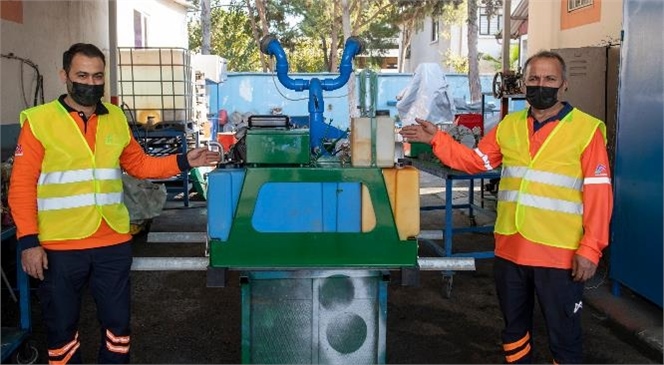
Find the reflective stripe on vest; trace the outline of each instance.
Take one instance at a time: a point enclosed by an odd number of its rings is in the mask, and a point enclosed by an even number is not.
[[[522,178],[526,180],[547,184],[558,186],[581,191],[584,181],[564,175],[551,172],[533,170],[526,167],[518,166],[505,166],[501,172],[501,177],[511,177]]]
[[[503,158],[503,164],[498,196],[498,211],[494,232],[507,235],[518,233],[530,241],[550,246],[574,250],[577,249],[583,233],[583,200],[582,193],[584,184],[603,183],[592,178],[584,179],[581,166],[581,155],[598,129],[605,135],[605,129],[602,122],[574,108],[570,113],[557,123],[535,155],[531,157],[527,116],[527,110],[509,114],[499,123],[496,136]]]
[[[129,233],[129,213],[123,203],[122,173],[119,160],[124,149],[132,139],[125,116],[121,109],[111,104],[103,103],[110,113],[97,116],[97,121],[94,150],[91,149],[76,122],[59,101],[49,103],[22,111],[20,119],[22,124],[27,119],[34,135],[44,148],[44,155],[37,187],[37,199],[39,238],[41,242],[75,240],[89,237],[97,231],[103,219],[115,232]]]
[[[57,198],[46,198],[38,199],[38,211],[44,211],[75,208],[87,206],[93,206],[97,205],[99,206],[123,203],[123,193],[108,193],[104,194],[86,194]]]
[[[119,169],[80,169],[82,170],[63,171],[59,171],[47,173],[41,173],[38,182],[39,185],[55,184],[61,184],[93,180],[93,179],[100,180],[114,180],[122,178],[122,171]]]
[[[611,184],[611,179],[608,177],[590,177],[584,179],[584,185],[603,184]]]
[[[498,201],[516,202],[523,205],[548,210],[572,214],[581,215],[583,212],[583,205],[566,201],[564,200],[542,197],[530,194],[521,194],[517,191],[498,191]]]

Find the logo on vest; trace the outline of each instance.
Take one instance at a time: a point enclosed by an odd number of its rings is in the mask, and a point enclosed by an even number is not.
[[[598,164],[595,170],[595,176],[606,176],[607,174],[607,170],[606,166],[602,164]]]
[[[583,306],[582,301],[577,302],[579,303],[575,303],[574,309],[573,313],[575,314],[581,309],[582,309]]]
[[[105,144],[108,145],[116,145],[120,143],[114,138],[114,135],[107,135],[105,138]]]
[[[23,152],[22,145],[20,144],[18,144],[15,149],[15,155],[16,157],[21,156],[23,156]]]

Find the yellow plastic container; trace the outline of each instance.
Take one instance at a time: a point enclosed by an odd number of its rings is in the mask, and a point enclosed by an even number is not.
[[[400,240],[405,240],[410,237],[416,237],[420,232],[420,208],[419,185],[419,171],[410,165],[402,168],[396,168],[382,169],[383,174],[393,214],[397,228]],[[375,212],[370,197],[368,188],[363,185],[362,194],[362,231],[365,232],[372,230],[376,224]]]
[[[351,145],[351,164],[355,167],[367,167],[371,166],[372,149],[371,118],[363,117],[358,118],[352,118],[350,139]],[[376,119],[376,167],[393,167],[395,159],[395,129],[394,120],[388,116],[378,116]]]

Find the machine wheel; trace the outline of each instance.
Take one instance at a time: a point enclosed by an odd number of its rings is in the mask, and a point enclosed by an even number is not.
[[[451,298],[452,289],[453,285],[453,276],[449,275],[443,274],[443,278],[442,276],[443,282],[442,291],[443,297],[447,299]]]
[[[502,97],[504,92],[503,87],[503,73],[501,72],[497,72],[494,76],[492,86],[493,96],[497,99],[503,98]]]
[[[24,345],[19,348],[15,355],[16,359],[15,359],[17,364],[33,364],[38,361],[39,354],[38,350],[35,346],[31,344],[26,342]]]

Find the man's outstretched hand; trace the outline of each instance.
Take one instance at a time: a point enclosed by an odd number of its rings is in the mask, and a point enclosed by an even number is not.
[[[438,130],[438,128],[432,123],[428,121],[422,119],[416,118],[415,121],[419,124],[415,125],[410,125],[406,126],[401,129],[400,133],[404,139],[404,142],[420,142],[430,144]]]
[[[188,162],[191,167],[210,166],[214,166],[219,163],[221,158],[221,154],[217,151],[211,151],[204,147],[200,147],[190,150],[187,154],[187,158]]]

